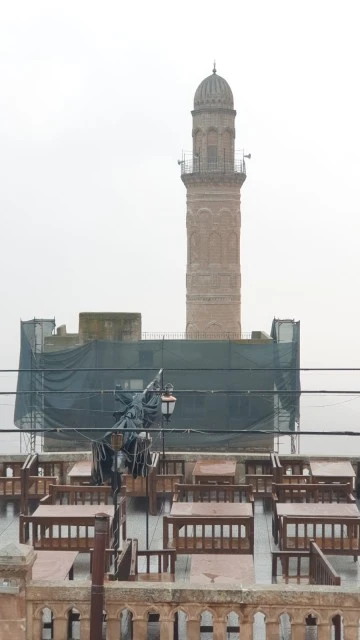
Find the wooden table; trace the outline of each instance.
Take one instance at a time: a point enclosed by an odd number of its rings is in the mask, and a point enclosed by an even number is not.
[[[251,503],[220,503],[214,502],[200,503],[174,502],[172,507],[170,515],[163,518],[163,549],[174,548],[179,553],[189,554],[194,553],[249,554],[253,553],[254,535],[254,517]]]
[[[228,460],[198,460],[196,463],[192,473],[194,483],[207,484],[207,483],[220,484],[235,484],[236,462]]]
[[[327,483],[331,482],[346,483],[351,483],[351,487],[354,488],[354,484],[355,472],[350,462],[351,461],[334,461],[310,460],[310,474],[314,483],[318,483],[323,482]]]
[[[19,521],[20,529],[20,542],[25,543],[30,539],[35,550],[68,551],[89,552],[94,545],[95,514],[104,513],[109,516],[109,529],[106,543],[109,548],[111,541],[111,532],[114,509],[112,505],[94,505],[89,504],[83,505],[54,505],[50,504],[39,506],[31,516],[20,515]],[[29,527],[32,535],[29,534]]]
[[[301,517],[299,516],[322,517],[331,516],[344,518],[349,517],[360,517],[360,513],[356,504],[352,503],[277,503],[276,508],[278,517],[287,516],[292,516]]]
[[[190,584],[204,583],[213,584],[235,584],[240,588],[244,586],[249,586],[255,584],[255,576],[253,556],[248,554],[244,555],[209,554],[191,556]]]
[[[36,552],[37,557],[32,569],[32,580],[65,580],[68,576],[71,581],[73,578],[73,566],[78,553],[77,551],[42,551],[40,550]]]
[[[174,502],[171,509],[170,515],[178,517],[187,517],[191,516],[196,517],[218,517],[253,516],[252,503],[208,502]]]
[[[73,485],[80,485],[84,483],[88,483],[90,481],[91,477],[92,464],[91,461],[80,461],[75,463],[68,473],[69,483]]]
[[[339,553],[355,555],[359,552],[360,514],[356,504],[352,503],[277,503],[274,515],[273,532],[275,542],[279,543],[280,549],[288,550],[295,549],[307,549],[309,545],[309,540],[313,538],[321,549],[330,555]]]

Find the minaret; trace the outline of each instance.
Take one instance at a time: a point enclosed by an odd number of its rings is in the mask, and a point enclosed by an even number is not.
[[[240,296],[241,281],[240,270],[240,189],[246,177],[243,153],[239,155],[234,150],[236,113],[231,89],[227,81],[218,75],[214,64],[213,73],[202,81],[195,93],[193,116],[193,150],[191,154],[184,154],[181,163],[181,178],[187,189],[187,220],[186,331],[187,337],[212,339],[239,338],[241,331],[240,308],[241,301]]]

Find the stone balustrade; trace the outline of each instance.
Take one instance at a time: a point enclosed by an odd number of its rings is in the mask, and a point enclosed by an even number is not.
[[[294,640],[305,640],[310,619],[312,626],[316,622],[317,640],[329,640],[334,629],[336,639],[357,640],[360,611],[360,596],[357,589],[332,587],[294,586],[289,589],[279,585],[257,586],[245,589],[212,585],[197,589],[183,583],[153,584],[108,583],[105,588],[106,640],[118,640],[122,638],[138,640],[146,640],[150,637],[148,632],[149,616],[156,613],[159,617],[160,640],[174,640],[174,621],[178,613],[180,629],[179,640],[199,640],[203,614],[207,614],[206,624],[213,627],[212,640],[224,640],[228,637],[226,629],[229,623],[239,625],[240,633],[234,632],[230,637],[251,640],[261,637],[267,640],[280,640],[286,636]],[[88,640],[90,615],[90,583],[78,581],[74,583],[29,583],[26,593],[26,613],[27,631],[26,640],[42,640],[43,609],[51,610],[53,624],[53,640],[63,640],[67,628],[69,611],[74,610],[79,614],[80,640]],[[131,621],[132,635],[125,635],[125,620]],[[288,636],[283,627],[285,618]]]

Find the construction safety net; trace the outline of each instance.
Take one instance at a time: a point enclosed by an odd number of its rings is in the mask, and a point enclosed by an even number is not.
[[[299,374],[300,324],[291,320],[274,320],[269,339],[235,340],[143,340],[135,342],[92,341],[82,345],[55,351],[43,350],[43,337],[51,335],[55,323],[47,320],[21,322],[21,344],[15,415],[15,423],[18,428],[51,431],[46,437],[86,444],[90,440],[98,439],[115,424],[114,414],[117,410],[116,387],[132,393],[143,390],[159,371],[163,369],[162,384],[172,383],[177,401],[171,421],[162,423],[161,412],[153,425],[166,428],[166,448],[179,450],[219,448],[228,450],[254,442],[255,431],[294,431],[299,417],[300,380]],[[161,435],[153,434],[153,448],[160,448]],[[74,429],[73,433],[61,432],[65,427]]]

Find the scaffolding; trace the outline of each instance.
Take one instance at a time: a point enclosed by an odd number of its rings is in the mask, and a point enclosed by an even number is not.
[[[300,395],[301,391],[299,374],[291,370],[276,379],[274,386],[274,430],[279,433],[284,432],[288,427],[290,421],[294,426],[290,438],[291,454],[300,453]],[[294,369],[299,369],[300,365],[300,323],[294,320],[288,319],[284,320],[274,319],[271,334],[276,343],[280,344],[284,343],[293,345],[293,363]],[[278,391],[283,391],[287,389],[291,389],[299,394],[289,398],[285,395],[279,394]],[[279,453],[280,443],[280,437],[278,434],[274,439],[274,449]]]
[[[32,320],[26,321],[21,321],[21,331],[25,331],[30,347],[30,353],[26,364],[29,369],[28,387],[30,392],[24,399],[25,410],[20,429],[29,429],[29,433],[20,432],[20,451],[26,453],[34,453],[43,449],[44,403],[44,373],[38,371],[39,367],[39,359],[43,353],[45,337],[51,335],[55,329],[55,319],[47,319],[33,318]]]
[[[29,428],[31,436],[26,449],[37,447],[35,429],[46,429],[46,445],[65,446],[69,436],[61,429],[71,427],[76,429],[71,441],[72,446],[83,446],[98,435],[93,432],[85,433],[86,428],[102,430],[112,428],[114,407],[114,391],[118,386],[132,393],[143,389],[153,374],[162,367],[177,391],[177,410],[171,426],[182,430],[176,433],[171,430],[167,436],[167,446],[173,450],[186,450],[195,446],[202,449],[215,446],[220,450],[236,450],[240,447],[273,450],[275,430],[294,435],[299,412],[299,323],[292,321],[274,320],[271,335],[255,335],[253,340],[143,340],[131,342],[95,340],[65,348],[54,339],[50,349],[39,350],[54,327],[54,321],[39,321],[35,319],[22,325],[22,337],[17,395],[15,409],[15,425],[21,429]],[[204,437],[202,429],[213,429],[213,435]],[[189,441],[189,429],[195,429],[196,435]]]

